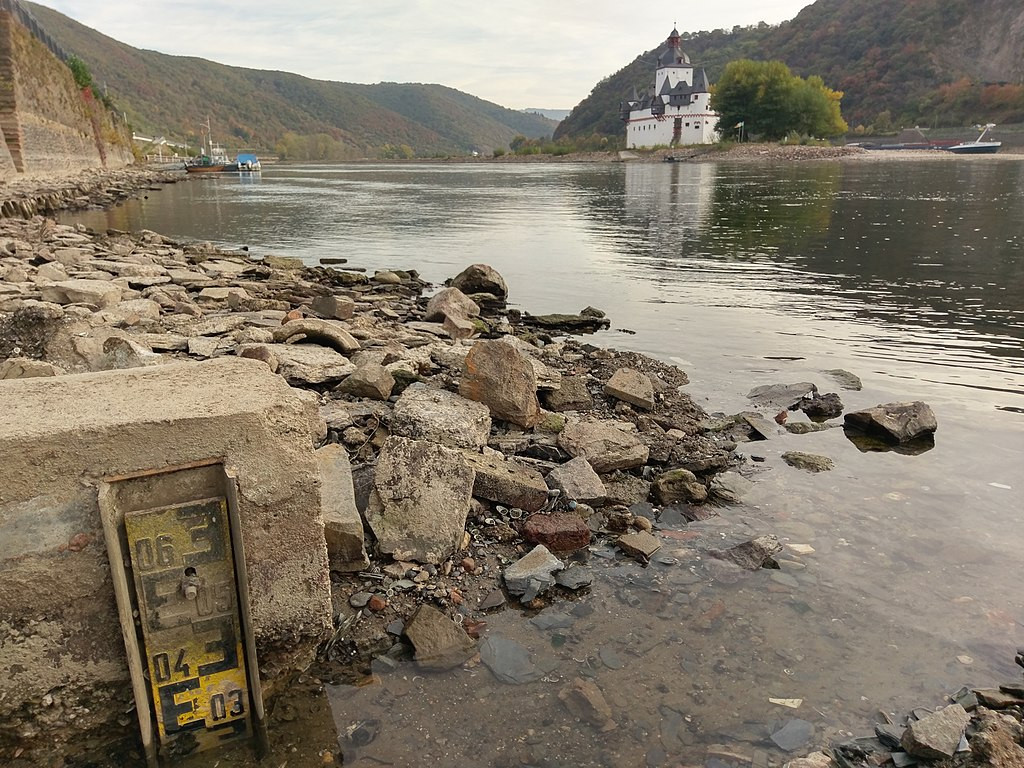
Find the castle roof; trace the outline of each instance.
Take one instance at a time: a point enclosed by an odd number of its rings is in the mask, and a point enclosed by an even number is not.
[[[690,58],[681,50],[680,44],[680,32],[674,27],[658,57],[658,66],[661,67],[685,65],[690,65]]]

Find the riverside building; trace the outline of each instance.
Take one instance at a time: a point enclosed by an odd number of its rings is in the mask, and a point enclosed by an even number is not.
[[[715,143],[718,139],[718,115],[710,109],[710,86],[704,68],[694,69],[688,57],[681,49],[679,32],[674,28],[658,54],[653,95],[640,98],[634,89],[631,99],[622,105],[621,115],[626,125],[626,147],[633,148]]]

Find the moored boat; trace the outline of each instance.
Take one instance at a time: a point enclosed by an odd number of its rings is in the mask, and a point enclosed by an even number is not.
[[[1001,146],[1001,142],[997,141],[983,141],[984,137],[988,131],[995,127],[995,124],[987,124],[984,126],[976,126],[981,132],[977,139],[972,142],[964,142],[945,148],[949,151],[958,154],[989,154],[996,153]]]

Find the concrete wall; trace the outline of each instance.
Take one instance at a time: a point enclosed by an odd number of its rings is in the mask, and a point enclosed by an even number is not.
[[[120,167],[132,162],[129,137],[124,127],[115,126],[106,108],[78,89],[69,68],[56,57],[7,11],[0,10],[0,128],[13,168],[0,155],[0,178],[10,178],[18,173],[33,174],[66,173],[94,167]]]
[[[62,742],[124,718],[132,698],[97,495],[110,479],[216,459],[237,474],[242,535],[248,566],[253,621],[264,691],[285,671],[303,667],[331,625],[330,588],[321,512],[320,479],[314,452],[315,408],[259,362],[236,358],[62,377],[0,382],[0,596],[0,757],[10,746],[41,744],[57,750]],[[131,489],[137,498],[153,491],[143,479]],[[175,493],[189,495],[183,484],[162,482]],[[117,733],[136,728],[134,720],[115,727]]]

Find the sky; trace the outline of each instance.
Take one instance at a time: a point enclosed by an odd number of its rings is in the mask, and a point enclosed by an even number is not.
[[[174,55],[195,56],[234,66],[291,72],[318,79],[360,83],[391,82],[440,83],[511,108],[570,109],[587,96],[593,86],[666,38],[674,23],[682,33],[766,22],[774,24],[794,17],[810,0],[733,0],[722,5],[672,2],[661,0],[633,3],[625,0],[519,0],[515,3],[489,3],[483,0],[290,0],[36,0],[127,45]]]

